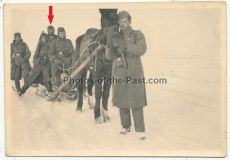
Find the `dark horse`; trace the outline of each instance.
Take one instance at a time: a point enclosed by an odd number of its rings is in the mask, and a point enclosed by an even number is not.
[[[111,84],[109,83],[105,83],[104,80],[108,80],[111,76],[112,70],[112,61],[107,60],[105,54],[105,47],[99,51],[95,57],[79,74],[81,78],[82,82],[86,77],[88,69],[91,72],[89,77],[92,81],[87,84],[88,90],[88,101],[91,109],[95,108],[94,109],[94,113],[95,123],[101,123],[110,119],[108,115],[108,101]],[[101,28],[100,30],[92,28],[87,30],[85,34],[81,36],[76,39],[76,50],[80,55],[80,64],[94,51],[99,44],[105,46],[106,46],[108,42],[108,38],[111,37],[112,32],[118,31],[118,20],[117,9],[99,9],[101,16]],[[79,83],[78,86],[79,95],[78,100],[78,104],[76,110],[78,111],[82,111],[83,99],[83,93],[84,83]],[[95,107],[90,100],[94,99],[92,96],[93,95],[92,90],[94,84],[95,85],[95,101],[96,99]],[[102,113],[102,117],[100,107],[101,102],[100,101],[102,97],[102,107],[103,105]],[[113,31],[107,32],[113,25]],[[104,82],[103,88],[102,86],[102,82]],[[95,43],[92,45],[89,44]],[[86,46],[90,45],[89,47]]]

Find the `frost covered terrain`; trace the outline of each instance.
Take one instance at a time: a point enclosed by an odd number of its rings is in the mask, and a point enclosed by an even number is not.
[[[119,111],[116,107],[112,107],[111,100],[112,94],[109,99],[109,114],[111,118],[111,122],[100,124],[95,124],[93,110],[90,110],[87,102],[87,98],[84,99],[83,112],[79,113],[75,111],[77,105],[77,101],[54,102],[48,102],[35,94],[36,88],[30,88],[21,98],[12,90],[11,100],[15,105],[11,106],[11,143],[14,151],[21,150],[29,154],[38,154],[42,151],[49,155],[56,151],[62,151],[54,154],[67,155],[77,155],[81,151],[83,155],[88,155],[95,154],[99,155],[107,153],[103,151],[112,151],[109,155],[118,154],[127,155],[126,152],[133,151],[133,155],[153,155],[159,151],[169,150],[173,151],[182,150],[188,151],[205,150],[217,150],[221,148],[221,125],[220,90],[220,79],[219,75],[209,73],[218,71],[219,67],[218,61],[209,59],[208,61],[201,59],[194,60],[186,59],[182,61],[169,58],[160,59],[156,57],[156,65],[152,64],[151,67],[155,68],[154,71],[149,71],[145,72],[146,78],[167,78],[167,84],[146,84],[148,106],[144,108],[147,140],[139,140],[132,125],[131,132],[126,135],[118,134],[121,128],[120,124]],[[147,59],[144,68],[149,68]],[[67,153],[63,154],[64,150]]]

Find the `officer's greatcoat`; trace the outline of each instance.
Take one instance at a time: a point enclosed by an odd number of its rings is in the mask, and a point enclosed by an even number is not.
[[[133,79],[143,79],[144,77],[143,66],[142,67],[141,57],[145,54],[147,47],[145,38],[142,32],[138,30],[135,34],[134,31],[130,25],[125,31],[121,30],[120,33],[122,38],[128,43],[126,52],[127,56],[128,68],[122,67],[121,68],[117,67],[117,58],[114,59],[112,69],[112,79],[117,79],[121,78],[124,82],[120,84],[117,82],[112,80],[113,96],[112,100],[113,106],[117,106],[119,108],[138,108],[143,107],[147,105],[146,95],[145,84],[140,82],[135,83],[135,81],[131,81],[127,84],[127,77],[129,77]]]

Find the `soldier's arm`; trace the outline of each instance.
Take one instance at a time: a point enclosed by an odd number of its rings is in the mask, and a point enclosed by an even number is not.
[[[128,43],[126,52],[139,56],[141,56],[145,54],[147,49],[147,46],[145,38],[142,32],[141,31],[137,31],[136,35],[137,36],[133,38],[136,38],[136,44],[132,44]]]
[[[26,51],[26,55],[23,57],[28,60],[29,60],[30,56],[31,58],[31,53],[26,43],[24,43],[25,51]]]
[[[11,59],[13,56],[13,42],[11,45]]]
[[[51,42],[50,49],[48,55],[50,61],[54,61],[52,60],[56,59],[55,52],[56,54],[55,40]]]
[[[37,45],[35,53],[39,54],[41,46],[41,42],[39,41]]]
[[[72,54],[76,54],[76,52],[75,51],[71,40],[69,40],[70,42],[70,51]]]
[[[77,53],[74,49],[72,42],[71,40],[70,43],[70,51],[72,55],[72,63],[76,62],[78,58],[78,54]]]
[[[41,59],[39,56],[40,44],[39,42],[38,44],[33,58],[33,62],[36,64],[40,64],[39,63]]]
[[[14,62],[13,59],[13,53],[14,55],[13,48],[13,42],[11,45],[11,63]]]

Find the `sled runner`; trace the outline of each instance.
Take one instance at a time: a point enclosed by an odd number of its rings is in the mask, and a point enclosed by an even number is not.
[[[44,91],[43,93],[38,91],[36,92],[35,92],[38,97],[39,95],[39,97],[47,99],[48,97],[48,96]]]

